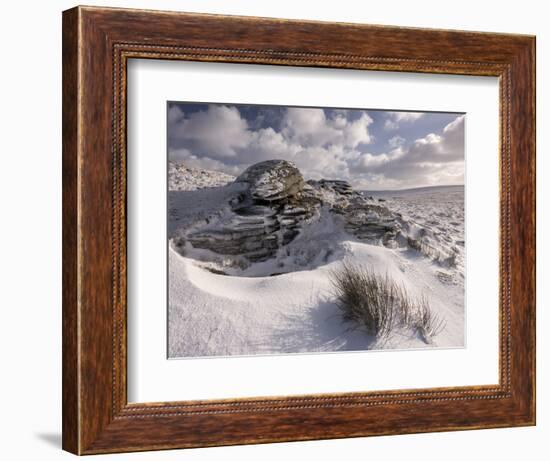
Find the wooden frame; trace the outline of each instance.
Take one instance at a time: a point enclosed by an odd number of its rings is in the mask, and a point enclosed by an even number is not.
[[[83,454],[422,432],[533,425],[535,420],[535,38],[527,36],[343,24],[85,7],[79,7],[63,12],[63,449]],[[126,397],[126,328],[125,153],[126,63],[131,58],[207,61],[498,76],[500,81],[501,234],[500,281],[500,383],[495,386],[483,386],[231,400],[128,404]]]

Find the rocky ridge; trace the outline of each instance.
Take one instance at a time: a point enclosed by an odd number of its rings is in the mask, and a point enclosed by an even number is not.
[[[354,190],[346,181],[322,179],[305,181],[301,173],[295,165],[285,160],[270,160],[252,165],[229,185],[234,192],[226,205],[208,219],[192,224],[176,242],[178,247],[189,245],[196,249],[203,249],[222,255],[238,257],[249,263],[265,261],[276,257],[279,251],[295,240],[305,227],[319,220],[322,215],[327,213],[342,224],[344,230],[360,240],[392,247],[407,244],[407,239],[402,235],[403,223],[400,215],[391,211],[373,199]]]

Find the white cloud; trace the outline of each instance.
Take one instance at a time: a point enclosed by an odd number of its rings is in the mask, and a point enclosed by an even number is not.
[[[431,133],[424,137],[416,140],[410,148],[409,159],[426,162],[449,162],[463,160],[464,156],[464,124],[465,116],[461,115],[444,127],[442,135]]]
[[[385,121],[384,126],[385,130],[390,131],[394,131],[398,129],[402,123],[412,123],[425,115],[421,112],[407,112],[401,111],[399,112],[387,112],[387,117]]]
[[[292,159],[300,170],[307,173],[307,177],[311,179],[332,178],[332,179],[341,178],[347,178],[350,176],[349,169],[349,163],[341,154],[340,147],[332,146],[327,148],[319,147],[314,147],[306,148],[298,152],[296,156]]]
[[[369,133],[368,127],[373,121],[371,117],[365,112],[356,120],[345,125],[343,129],[344,137],[344,145],[351,148],[356,148],[360,144],[370,144],[372,141],[372,137]]]
[[[403,121],[408,122],[415,121],[424,116],[425,113],[421,112],[409,112],[401,111],[399,112],[392,112],[388,113],[396,120],[394,121],[401,122]]]
[[[388,145],[392,148],[396,148],[401,146],[405,143],[406,139],[398,135],[396,135],[388,140]]]
[[[234,107],[219,105],[209,105],[208,110],[196,112],[172,125],[170,131],[170,141],[173,146],[195,147],[201,153],[216,158],[236,157],[238,149],[246,147],[250,141],[250,133],[245,119],[241,118],[239,111]],[[176,115],[169,113],[169,120]]]
[[[173,125],[178,123],[182,121],[184,117],[184,114],[178,105],[171,105],[168,111],[167,120],[168,118],[168,124],[173,126]]]
[[[343,145],[350,148],[355,148],[358,144],[363,143],[367,144],[371,142],[371,137],[368,130],[368,126],[372,123],[372,118],[364,111],[359,118],[353,121],[348,120],[345,112],[340,111],[334,113],[332,118],[327,118],[324,110],[313,108],[288,108],[282,122],[282,132],[288,141],[299,144],[303,146],[323,146],[328,144]]]

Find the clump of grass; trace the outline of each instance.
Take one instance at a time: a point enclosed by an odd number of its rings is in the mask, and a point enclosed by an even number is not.
[[[340,270],[336,270],[331,273],[331,280],[337,299],[337,304],[342,313],[344,321],[355,323],[369,334],[378,338],[387,337],[395,325],[396,306],[398,302],[398,293],[397,286],[387,277],[380,277],[371,270],[358,266],[344,264]]]
[[[445,320],[441,318],[431,310],[427,299],[424,295],[418,304],[417,304],[411,325],[417,329],[423,340],[427,343],[431,343],[433,337],[437,336],[445,328],[446,324]]]
[[[404,287],[399,285],[387,275],[382,276],[376,273],[371,269],[361,265],[345,264],[341,268],[331,272],[331,281],[337,305],[341,312],[344,321],[353,323],[357,327],[363,329],[370,335],[378,339],[386,338],[398,327],[406,327],[418,332],[426,343],[430,343],[432,338],[441,332],[445,326],[445,322],[431,310],[428,300],[424,295],[419,301],[410,296]]]

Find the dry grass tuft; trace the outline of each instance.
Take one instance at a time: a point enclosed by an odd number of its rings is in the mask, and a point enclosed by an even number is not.
[[[359,266],[344,264],[341,269],[331,272],[331,279],[336,295],[337,303],[345,321],[356,323],[371,335],[377,337],[386,337],[394,327],[396,310],[395,306],[398,301],[398,290],[394,283],[387,277],[380,277],[370,270]]]
[[[409,295],[404,287],[398,285],[387,275],[381,276],[372,270],[361,265],[345,264],[341,268],[331,272],[331,280],[337,304],[342,314],[344,321],[353,323],[359,328],[364,329],[368,334],[380,339],[388,337],[396,327],[405,327],[410,328],[418,332],[426,343],[430,343],[432,338],[444,330],[445,322],[431,310],[427,298],[423,297],[419,302]]]
[[[445,320],[441,318],[431,310],[428,301],[424,295],[415,308],[414,318],[411,325],[417,329],[423,340],[427,343],[431,343],[432,339],[444,330],[446,324]]]

